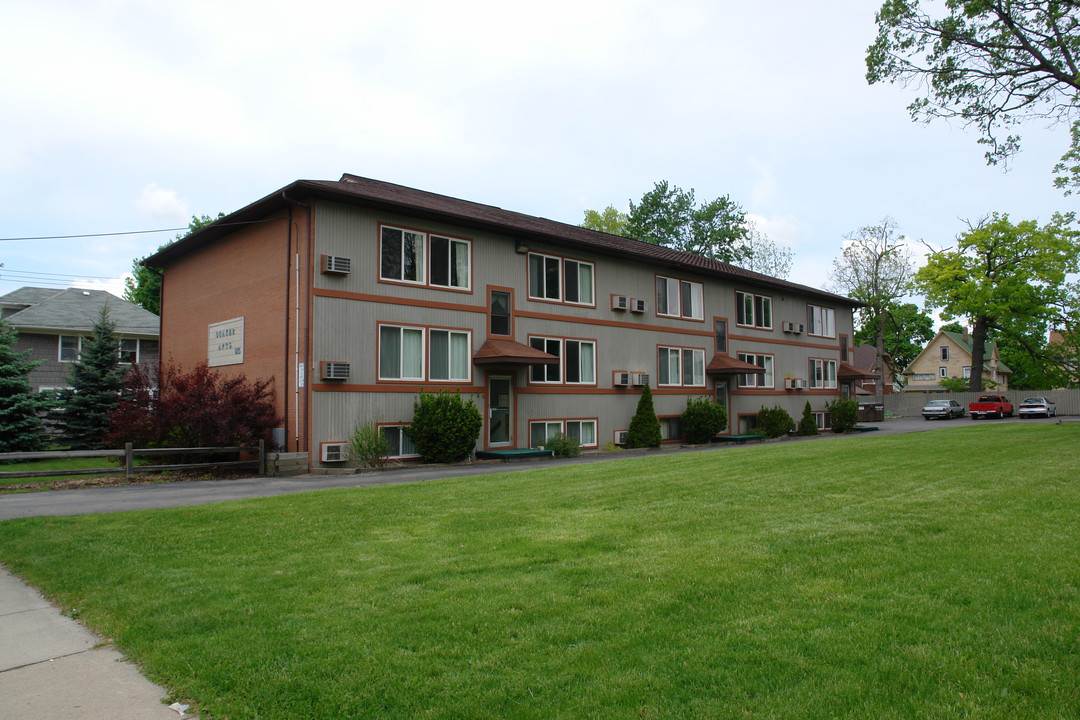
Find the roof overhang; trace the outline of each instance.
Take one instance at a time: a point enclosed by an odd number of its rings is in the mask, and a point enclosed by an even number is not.
[[[859,369],[847,363],[841,362],[837,373],[840,380],[875,380],[880,378],[880,375]]]
[[[705,369],[705,373],[709,375],[757,374],[764,375],[766,371],[762,367],[724,355],[716,354]]]

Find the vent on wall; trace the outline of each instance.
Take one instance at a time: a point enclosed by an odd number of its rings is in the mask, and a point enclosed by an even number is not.
[[[320,375],[323,380],[347,380],[350,376],[350,364],[346,362],[333,362],[327,361],[321,363],[321,370]]]
[[[325,463],[338,462],[344,462],[346,459],[346,454],[345,452],[346,444],[342,442],[335,442],[331,443],[323,443],[321,446],[321,461]]]
[[[322,272],[328,274],[349,274],[351,271],[351,258],[347,257],[331,255],[322,255]]]

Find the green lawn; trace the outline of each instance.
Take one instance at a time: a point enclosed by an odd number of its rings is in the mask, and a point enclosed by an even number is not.
[[[179,698],[195,700],[205,719],[484,718],[763,718],[1076,718],[1080,709],[1080,422],[1057,425],[999,424],[889,437],[854,437],[632,459],[473,478],[314,493],[175,510],[0,522],[0,559],[114,641]]]

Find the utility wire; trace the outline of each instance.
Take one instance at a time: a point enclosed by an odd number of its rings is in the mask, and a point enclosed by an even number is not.
[[[0,238],[0,242],[11,241],[44,240],[72,239],[132,235],[168,232],[189,231],[191,227],[180,227],[178,228],[170,228],[146,230],[100,233],[50,236],[15,237]],[[253,221],[223,223],[215,222],[218,227],[244,225],[287,220],[287,218],[267,218]]]

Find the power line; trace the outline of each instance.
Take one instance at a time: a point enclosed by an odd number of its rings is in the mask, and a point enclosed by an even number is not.
[[[113,276],[93,276],[82,274],[43,273],[39,272],[14,269],[9,269],[0,267],[0,278],[14,275],[19,277],[32,276],[37,276],[44,279],[53,278],[70,278],[90,280],[110,280],[117,279]]]
[[[0,238],[0,242],[11,241],[42,240],[53,240],[120,236],[169,232],[190,231],[190,227],[181,227],[177,228],[171,228],[131,231],[77,234],[69,235],[45,236],[14,237]],[[219,227],[245,225],[288,220],[287,218],[269,218],[251,221],[223,223],[215,220],[214,224]]]

